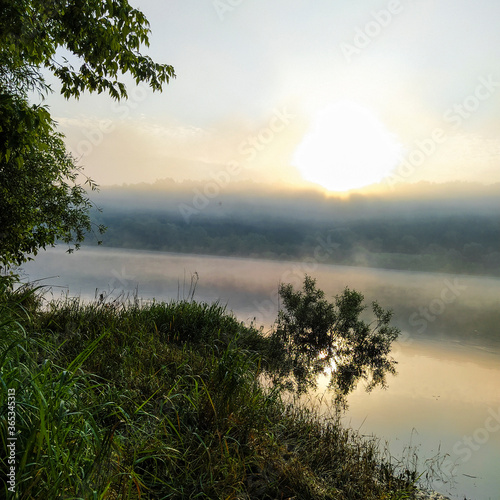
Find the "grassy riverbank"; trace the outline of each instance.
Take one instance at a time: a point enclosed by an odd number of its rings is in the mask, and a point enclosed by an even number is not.
[[[2,473],[0,490],[11,498],[36,499],[220,498],[227,499],[410,499],[416,472],[398,469],[380,452],[375,441],[359,437],[354,431],[340,427],[337,417],[322,419],[309,408],[287,403],[281,391],[262,386],[262,375],[269,367],[270,345],[260,330],[242,324],[220,306],[185,301],[147,304],[99,301],[85,305],[73,299],[47,303],[28,287],[9,293],[5,287],[0,291],[0,371],[1,380],[0,421],[2,471],[9,470],[8,432],[15,426],[15,493],[9,493],[9,477]],[[15,407],[9,404],[8,395],[15,395]],[[15,421],[8,417],[14,407]]]

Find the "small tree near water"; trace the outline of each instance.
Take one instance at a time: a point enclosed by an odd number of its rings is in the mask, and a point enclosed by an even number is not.
[[[396,374],[395,366],[396,361],[389,356],[392,344],[399,336],[401,330],[389,325],[393,312],[383,310],[376,301],[372,303],[373,320],[369,323],[359,318],[367,306],[363,304],[364,296],[360,293],[347,288],[331,302],[326,299],[324,292],[316,287],[316,280],[306,275],[304,281],[303,290],[296,291],[291,284],[282,284],[279,289],[282,304],[278,316],[276,329],[273,331],[271,339],[273,346],[275,372],[274,381],[300,394],[316,386],[317,376],[330,370],[331,376],[329,386],[336,391],[338,402],[344,402],[346,395],[354,389],[360,380],[365,380],[368,392],[377,386],[386,387],[386,374]]]

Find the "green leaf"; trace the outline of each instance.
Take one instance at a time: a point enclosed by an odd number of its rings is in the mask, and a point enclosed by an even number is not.
[[[62,136],[55,131],[55,125],[47,106],[30,106],[29,97],[31,92],[37,92],[44,97],[50,90],[42,75],[42,70],[49,70],[61,81],[61,94],[66,98],[74,97],[78,99],[82,92],[107,92],[113,99],[127,98],[126,86],[115,78],[119,71],[126,72],[138,81],[146,80],[154,90],[162,88],[162,84],[175,77],[174,69],[169,65],[157,63],[139,53],[140,46],[149,44],[149,24],[143,13],[131,7],[127,0],[91,0],[84,2],[48,2],[40,0],[3,0],[0,18],[0,129],[2,136],[0,155],[0,185],[3,193],[0,199],[0,228],[9,237],[0,239],[0,261],[3,265],[11,263],[19,264],[29,259],[28,255],[33,254],[58,240],[79,243],[91,230],[89,211],[93,205],[83,188],[76,183],[77,174],[82,172],[65,148]],[[60,47],[65,47],[80,62],[78,71],[63,57],[56,56]],[[90,190],[97,190],[97,184],[89,182]],[[99,227],[100,234],[105,227]]]

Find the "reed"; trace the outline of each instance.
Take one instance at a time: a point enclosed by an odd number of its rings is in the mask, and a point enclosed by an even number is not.
[[[2,495],[18,499],[149,499],[219,498],[230,499],[393,499],[412,498],[417,473],[400,468],[380,451],[377,441],[364,439],[350,429],[342,428],[335,410],[328,419],[300,403],[287,400],[281,390],[262,382],[270,350],[264,332],[244,325],[218,304],[200,304],[193,300],[139,305],[138,300],[122,301],[99,300],[85,304],[75,298],[45,302],[39,290],[23,286],[15,292],[4,286],[0,294],[0,373],[2,389],[0,407],[2,469],[6,468],[7,389],[16,389],[16,493],[9,492],[3,474]]]

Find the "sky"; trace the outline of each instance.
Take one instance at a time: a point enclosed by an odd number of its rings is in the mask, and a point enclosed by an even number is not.
[[[348,192],[374,185],[391,190],[399,183],[456,182],[500,183],[500,2],[496,0],[315,0],[168,0],[130,0],[131,5],[143,11],[151,24],[150,47],[142,50],[156,61],[173,65],[177,76],[161,93],[151,93],[146,85],[129,86],[129,101],[116,102],[106,95],[86,94],[78,100],[65,100],[56,91],[46,99],[70,149],[88,174],[101,186],[154,182],[159,179],[209,181],[227,189],[239,182],[261,183],[281,189],[310,186],[330,192]]]

